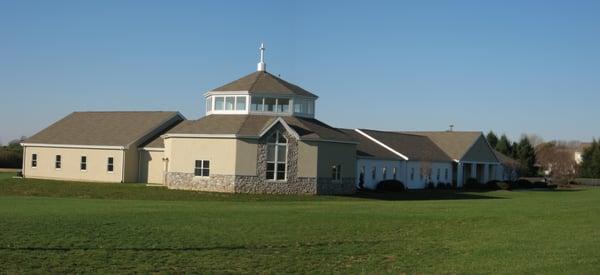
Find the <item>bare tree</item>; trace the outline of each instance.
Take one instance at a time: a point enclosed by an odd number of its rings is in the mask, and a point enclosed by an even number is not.
[[[566,143],[550,142],[551,143],[546,143],[539,146],[537,152],[537,158],[539,165],[543,168],[546,175],[551,177],[556,183],[563,184],[567,184],[573,180],[577,175],[579,168],[574,156],[572,148],[569,148]]]
[[[527,138],[530,143],[534,148],[544,143],[544,139],[540,136],[536,134],[524,134],[523,137]]]

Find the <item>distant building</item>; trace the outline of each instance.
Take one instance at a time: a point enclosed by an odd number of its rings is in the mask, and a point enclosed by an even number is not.
[[[358,187],[375,189],[381,180],[396,179],[412,189],[424,188],[428,183],[454,183],[460,188],[469,177],[482,182],[502,178],[502,163],[480,132],[391,132],[362,129],[338,129],[315,119],[317,95],[267,72],[264,60],[264,47],[261,46],[261,59],[255,72],[206,93],[206,116],[196,120],[187,120],[177,112],[75,112],[24,141],[23,177],[74,180],[118,182],[138,182],[159,184],[175,189],[238,193],[320,194],[351,194]]]

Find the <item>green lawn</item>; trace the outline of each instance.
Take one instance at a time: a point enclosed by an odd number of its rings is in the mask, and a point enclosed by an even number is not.
[[[591,188],[578,191],[499,191],[483,193],[439,194],[421,193],[382,197],[375,199],[348,197],[273,196],[213,194],[178,191],[128,184],[72,183],[37,180],[19,180],[0,176],[0,242],[0,271],[8,273],[125,273],[136,272],[191,273],[443,273],[600,273],[600,188]]]

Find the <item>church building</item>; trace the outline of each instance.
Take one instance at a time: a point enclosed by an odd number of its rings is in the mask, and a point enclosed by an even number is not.
[[[204,93],[207,115],[197,120],[188,120],[178,112],[75,112],[60,120],[23,142],[24,152],[23,176],[30,178],[115,182],[138,182],[162,185],[172,189],[236,193],[304,194],[352,194],[358,188],[376,189],[378,182],[394,179],[403,182],[407,188],[415,189],[424,188],[429,184],[453,183],[460,188],[468,177],[484,182],[498,178],[495,172],[501,164],[481,132],[391,132],[363,129],[337,129],[315,118],[317,95],[268,72],[264,60],[264,48],[261,44],[257,70],[239,79]]]

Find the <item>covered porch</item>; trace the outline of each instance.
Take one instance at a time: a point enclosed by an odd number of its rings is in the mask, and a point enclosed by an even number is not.
[[[476,179],[478,183],[484,184],[490,181],[499,179],[497,174],[496,176],[497,167],[501,165],[500,163],[484,162],[471,162],[455,161],[453,164],[453,174],[454,176],[453,180],[457,187],[463,187],[467,180],[470,178]]]

